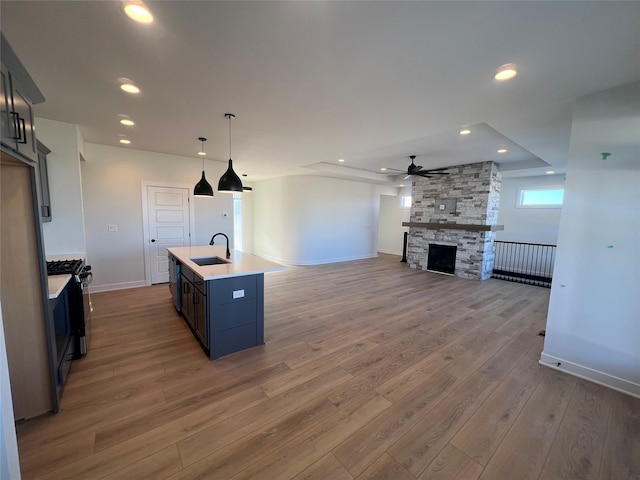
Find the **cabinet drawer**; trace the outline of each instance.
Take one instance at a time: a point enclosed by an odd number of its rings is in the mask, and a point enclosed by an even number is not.
[[[251,275],[247,276],[234,277],[217,280],[209,281],[209,293],[211,301],[215,304],[219,304],[243,301],[250,299],[255,299],[257,295],[257,275]]]
[[[194,277],[196,277],[195,273],[183,264],[181,267],[181,273],[186,279],[192,283],[194,283]]]
[[[204,295],[206,294],[205,283],[203,279],[190,269],[184,265],[181,265],[181,274],[195,286]]]
[[[203,296],[206,296],[205,281],[200,277],[196,274],[194,272],[193,277],[193,281],[194,285],[200,292]]]
[[[225,355],[256,346],[256,323],[237,327],[219,332],[212,333],[212,343],[210,353],[210,358],[214,359],[220,356]]]
[[[252,299],[230,303],[215,305],[211,305],[210,319],[210,323],[212,330],[218,332],[237,327],[242,325],[251,324],[255,325],[257,312],[256,300]]]

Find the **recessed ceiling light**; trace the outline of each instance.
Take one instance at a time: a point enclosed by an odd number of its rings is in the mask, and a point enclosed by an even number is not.
[[[128,93],[136,94],[140,92],[139,88],[133,84],[123,83],[125,84],[121,84],[120,88],[124,91]]]
[[[129,79],[124,77],[121,77],[117,79],[120,85],[120,88],[124,91],[130,93],[136,94],[140,92],[140,90],[135,84],[133,81]]]
[[[507,153],[507,149],[505,148],[501,148],[497,150],[497,154],[498,153],[502,154]]]
[[[401,184],[398,186],[403,187],[405,186],[405,184]]]
[[[339,159],[338,160],[339,163],[344,163],[345,161],[346,160],[341,158]]]
[[[121,124],[127,126],[131,126],[135,125],[134,121],[133,121],[130,119],[124,118],[120,120],[120,122]]]
[[[471,130],[467,129],[463,129],[459,131],[459,134],[462,135],[469,135],[471,132]]]
[[[131,143],[131,141],[127,139],[123,139],[125,138],[121,139],[118,141],[122,144],[127,144],[127,145]]]
[[[202,151],[198,151],[200,152],[197,152],[197,155],[201,156],[205,156],[206,154],[206,153]]]
[[[553,174],[556,172],[552,170],[549,170],[545,172],[546,174],[551,175],[549,174]]]
[[[500,66],[497,70],[493,77],[496,80],[501,81],[508,80],[514,78],[517,74],[517,67],[514,63],[510,63]]]
[[[382,167],[381,169],[380,167],[380,171],[385,171],[388,169],[386,167]]]
[[[142,1],[138,0],[128,0],[121,2],[121,7],[124,12],[128,17],[137,22],[145,24],[153,23],[153,17],[149,9]]]

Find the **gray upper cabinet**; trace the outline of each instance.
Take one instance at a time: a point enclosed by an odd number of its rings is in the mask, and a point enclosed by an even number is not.
[[[17,151],[32,160],[37,161],[37,154],[35,134],[33,110],[29,98],[16,78],[10,73],[11,95],[9,95],[10,105],[9,120],[14,123],[15,127],[14,129],[16,146]]]
[[[48,176],[48,163],[47,156],[51,151],[39,141],[37,141],[38,171],[38,194],[40,205],[40,211],[42,222],[52,222],[52,217],[51,205]]]
[[[20,61],[15,54],[3,35],[1,35],[2,60],[0,86],[1,90],[0,107],[1,127],[0,141],[7,148],[34,162],[38,160],[34,123],[34,116],[32,104],[42,102],[44,98]]]
[[[9,114],[10,110],[9,106],[10,88],[10,83],[8,70],[2,63],[0,71],[0,134],[0,141],[12,149],[16,148],[15,134],[13,130],[12,123],[9,118]]]

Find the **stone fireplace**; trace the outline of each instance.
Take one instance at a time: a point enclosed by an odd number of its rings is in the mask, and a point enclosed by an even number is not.
[[[502,226],[497,225],[501,178],[497,165],[493,162],[480,162],[473,164],[458,166],[447,169],[450,175],[434,176],[430,178],[416,176],[413,181],[411,214],[410,222],[402,224],[410,227],[407,248],[407,262],[411,268],[436,270],[429,267],[430,248],[434,246],[455,247],[455,261],[453,272],[447,272],[459,277],[480,280],[484,280],[491,277],[493,267],[495,231],[502,230]]]

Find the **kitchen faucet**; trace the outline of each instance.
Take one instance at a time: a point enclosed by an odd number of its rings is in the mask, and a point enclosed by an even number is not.
[[[213,235],[210,241],[210,245],[214,245],[214,240],[216,236],[221,235],[225,237],[226,239],[226,259],[230,259],[232,257],[231,256],[229,248],[229,239],[227,235],[223,233],[220,232]]]

